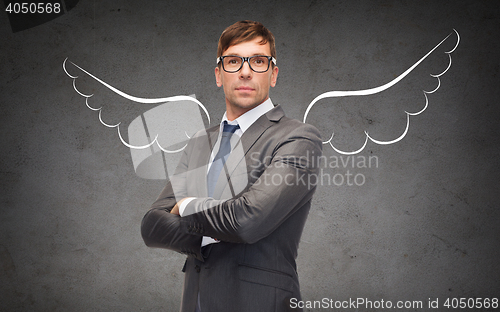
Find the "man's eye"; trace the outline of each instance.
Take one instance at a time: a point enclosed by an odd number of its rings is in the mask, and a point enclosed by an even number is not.
[[[267,59],[261,57],[257,57],[253,59],[252,62],[254,65],[261,66],[266,65],[266,63]]]
[[[227,60],[227,64],[231,65],[235,65],[240,63],[240,60],[236,58],[231,58]]]

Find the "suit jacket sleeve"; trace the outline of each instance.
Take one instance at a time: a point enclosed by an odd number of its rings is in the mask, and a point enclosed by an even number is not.
[[[182,217],[169,213],[177,201],[187,196],[186,191],[186,181],[187,159],[186,153],[183,153],[179,164],[173,177],[172,177],[144,217],[141,226],[141,234],[146,245],[150,247],[164,248],[179,252],[187,255],[191,255],[202,260],[201,251],[201,242],[202,238],[200,236],[187,234],[181,227],[180,221]]]
[[[297,122],[296,127],[291,131],[283,131],[276,133],[279,137],[272,153],[268,155],[271,160],[266,166],[260,166],[253,161],[254,168],[249,173],[249,187],[240,194],[230,200],[216,200],[212,198],[196,198],[188,204],[184,213],[189,213],[180,219],[179,231],[188,234],[213,237],[227,242],[254,243],[270,234],[291,215],[310,200],[315,190],[318,178],[318,162],[316,157],[321,155],[321,140],[317,129],[310,125]]]

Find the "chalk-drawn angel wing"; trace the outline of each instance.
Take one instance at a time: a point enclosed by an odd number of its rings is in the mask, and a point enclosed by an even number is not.
[[[439,88],[441,84],[440,77],[446,73],[450,69],[452,62],[451,55],[459,45],[460,39],[459,33],[454,28],[452,33],[451,33],[419,60],[404,72],[391,81],[378,87],[363,90],[343,91],[332,91],[323,93],[316,97],[308,106],[303,117],[305,123],[311,110],[318,101],[328,98],[335,98],[373,95],[386,90],[394,86],[404,78],[418,66],[436,50],[440,46],[454,34],[456,35],[456,43],[452,49],[444,53],[448,55],[449,62],[445,70],[435,74],[430,74],[430,76],[436,78],[437,82],[437,86],[433,90],[429,91],[422,90],[425,98],[425,104],[423,108],[415,112],[411,112],[405,111],[406,115],[406,127],[402,134],[391,140],[378,140],[374,138],[364,129],[364,133],[366,137],[363,144],[359,149],[352,151],[344,151],[334,146],[332,142],[335,133],[334,131],[329,139],[322,144],[328,144],[338,153],[346,155],[352,155],[361,152],[366,146],[369,141],[379,144],[384,145],[392,144],[398,142],[404,138],[408,132],[410,123],[410,117],[418,115],[425,111],[428,106],[429,99],[427,95],[436,92]]]
[[[85,104],[89,109],[98,113],[98,118],[101,124],[107,127],[117,129],[119,140],[130,149],[136,173],[143,178],[152,179],[164,179],[168,177],[167,167],[175,167],[178,156],[167,157],[166,154],[173,154],[178,153],[186,147],[187,141],[194,132],[205,128],[200,109],[205,113],[209,124],[210,120],[209,113],[203,104],[192,96],[181,95],[177,96],[157,98],[141,98],[130,95],[114,87],[93,75],[81,67],[71,62],[66,58],[62,65],[65,72],[73,81],[73,89],[85,99]],[[108,89],[121,101],[143,104],[157,104],[152,108],[136,117],[128,126],[128,140],[124,139],[120,128],[122,121],[112,124],[103,120],[103,106],[94,108],[92,101],[94,94],[87,94],[77,87],[77,81],[79,76],[71,74],[67,67],[69,62],[74,68],[71,72],[78,70],[103,88],[101,94]],[[167,166],[167,163],[174,163],[172,165]],[[163,167],[166,170],[157,170]]]

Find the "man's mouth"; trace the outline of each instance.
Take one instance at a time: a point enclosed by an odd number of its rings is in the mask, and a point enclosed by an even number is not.
[[[241,91],[253,91],[254,89],[250,87],[246,86],[239,86],[241,87],[237,87],[236,90]]]

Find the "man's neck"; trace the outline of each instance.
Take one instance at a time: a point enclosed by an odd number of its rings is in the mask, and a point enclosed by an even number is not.
[[[245,132],[247,128],[249,128],[258,118],[274,108],[274,105],[269,97],[267,100],[242,114],[238,118],[231,120],[227,117],[227,111],[221,121],[227,120],[230,122],[236,121],[239,125],[242,132]]]
[[[254,106],[246,108],[243,108],[232,105],[226,102],[226,117],[228,121],[232,121],[238,118],[249,111],[261,105],[269,99],[269,95],[265,100],[258,104]]]

